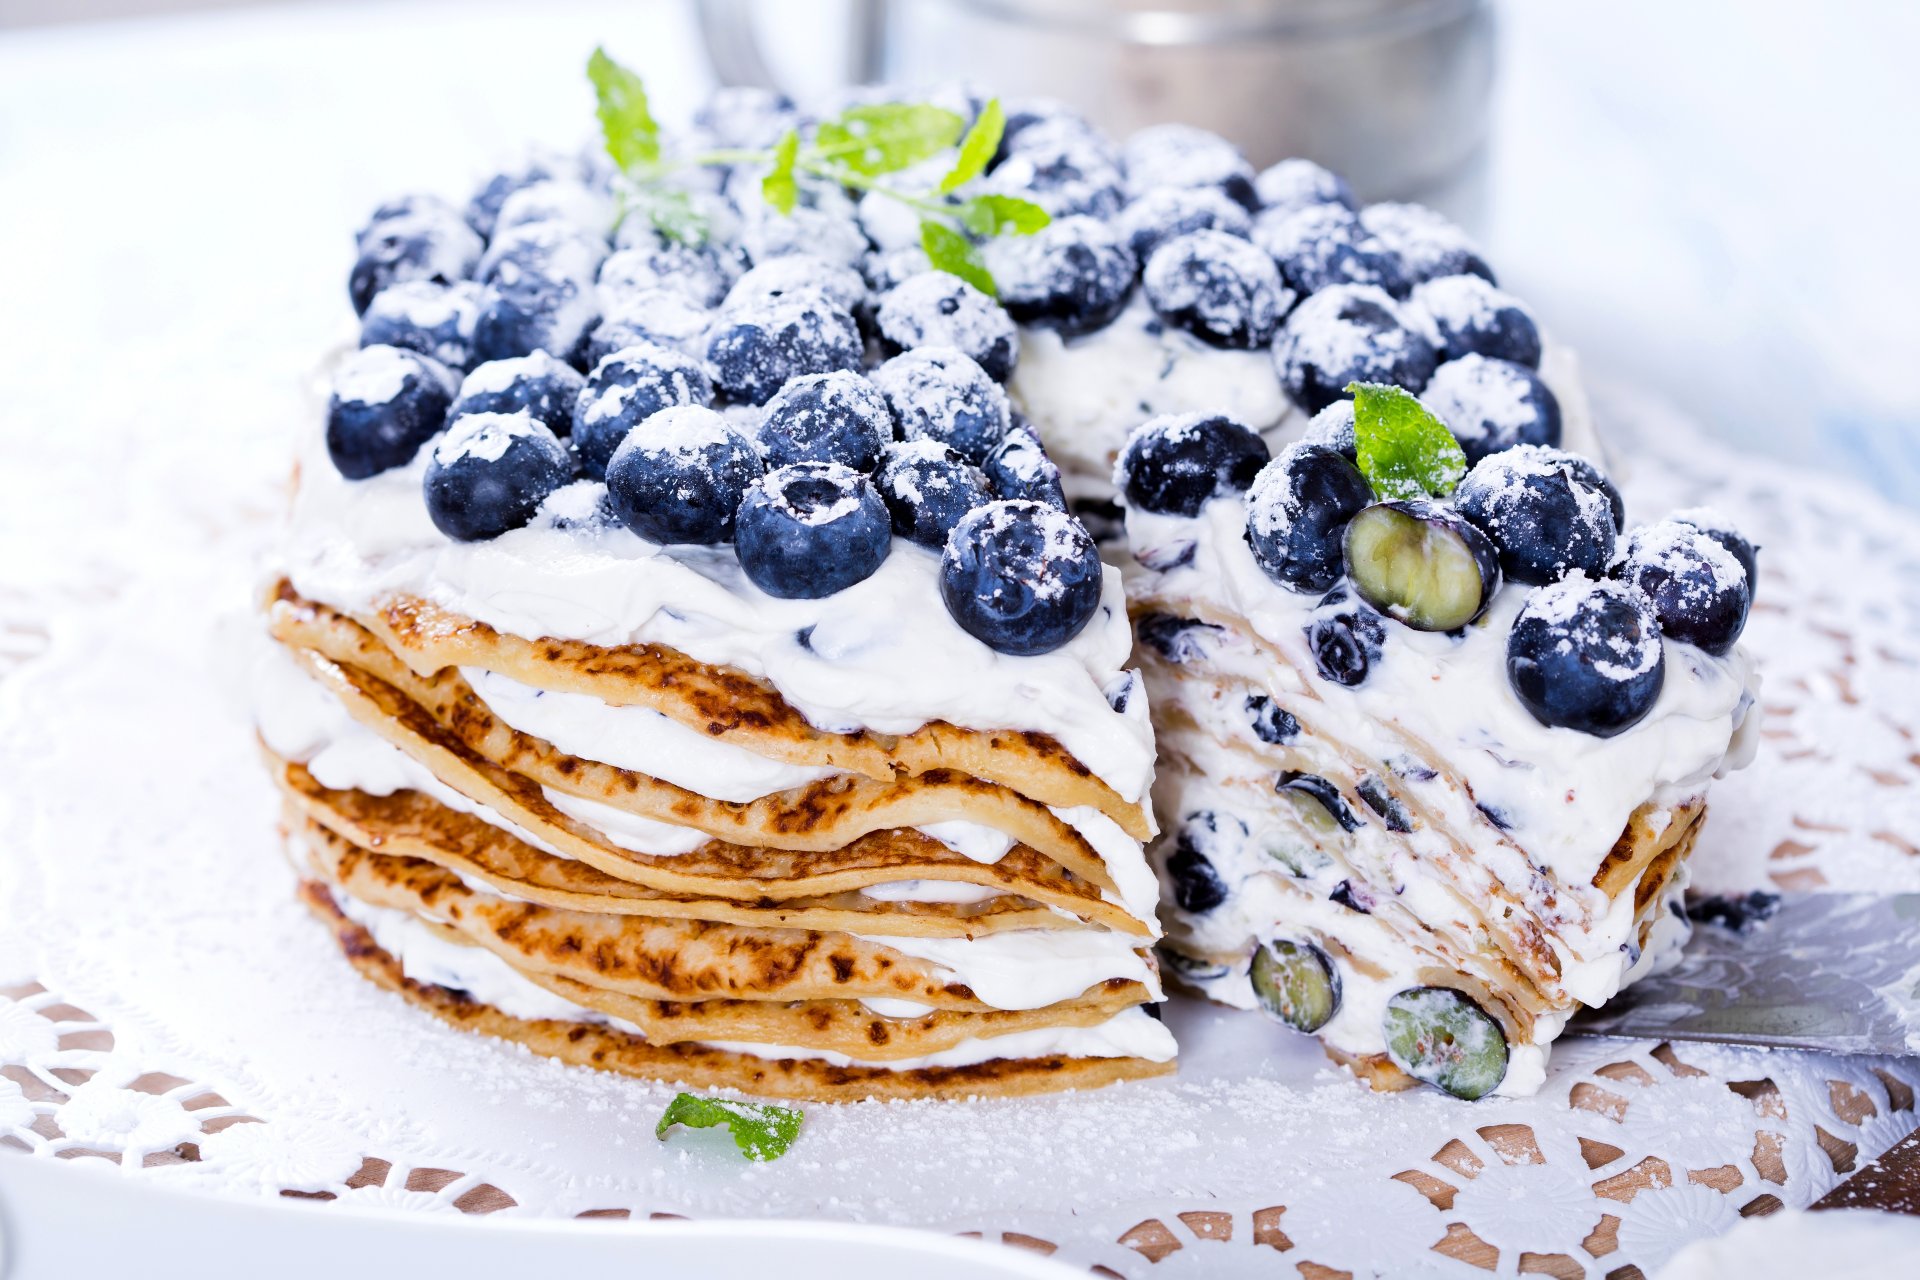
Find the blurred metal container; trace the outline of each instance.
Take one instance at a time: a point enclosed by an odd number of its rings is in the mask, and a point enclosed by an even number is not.
[[[1050,97],[1072,103],[1116,135],[1169,119],[1205,126],[1233,138],[1258,165],[1301,154],[1343,172],[1365,198],[1419,198],[1445,205],[1459,203],[1457,188],[1485,140],[1494,59],[1493,13],[1485,0],[853,0],[849,78],[860,82],[970,80],[1011,98]],[[755,37],[753,0],[699,0],[700,19],[716,72],[723,83],[774,83]]]

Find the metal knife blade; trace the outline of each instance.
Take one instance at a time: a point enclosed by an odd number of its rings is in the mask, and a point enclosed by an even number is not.
[[[1920,895],[1803,894],[1782,894],[1770,914],[1732,928],[1713,922],[1715,911],[1694,909],[1688,913],[1702,918],[1677,965],[1636,982],[1598,1010],[1584,1010],[1569,1023],[1568,1033],[1622,1038],[1687,1040],[1815,1050],[1852,1055],[1920,1056]]]

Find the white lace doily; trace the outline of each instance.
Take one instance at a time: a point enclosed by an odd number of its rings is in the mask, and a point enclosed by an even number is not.
[[[9,431],[10,504],[0,529],[0,1010],[0,1144],[40,1157],[112,1161],[128,1174],[235,1196],[297,1196],[458,1214],[819,1216],[974,1232],[1126,1277],[1262,1273],[1600,1277],[1652,1270],[1686,1241],[1780,1204],[1804,1206],[1916,1126],[1920,1063],[1568,1040],[1540,1097],[1465,1105],[1431,1092],[1376,1097],[1323,1061],[1315,1044],[1254,1019],[1181,1004],[1170,1016],[1184,1044],[1180,1077],[1081,1096],[962,1104],[815,1106],[792,1153],[771,1165],[746,1165],[716,1132],[655,1142],[651,1126],[672,1091],[560,1066],[444,1027],[358,979],[297,905],[273,838],[276,802],[260,771],[233,678],[243,656],[253,557],[267,537],[287,454],[271,393],[249,413],[208,413],[190,447],[146,434],[139,404],[113,432]],[[1628,498],[1638,512],[1710,501],[1763,543],[1760,600],[1748,637],[1765,666],[1766,739],[1759,762],[1716,788],[1697,878],[1710,888],[1920,889],[1920,743],[1920,522],[1856,488],[1747,459],[1638,403],[1606,414],[1633,423]]]

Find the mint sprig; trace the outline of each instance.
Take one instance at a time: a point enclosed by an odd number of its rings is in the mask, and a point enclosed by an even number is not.
[[[839,165],[857,175],[872,177],[897,172],[929,159],[956,144],[967,124],[959,114],[930,104],[860,104],[817,126],[811,158],[819,165]]]
[[[792,212],[798,201],[798,185],[796,175],[799,146],[798,130],[789,130],[774,148],[773,167],[762,180],[762,195],[769,205],[784,215]]]
[[[1451,431],[1410,393],[1392,384],[1354,382],[1345,388],[1354,398],[1357,464],[1370,483],[1377,497],[1384,501],[1447,496],[1468,470],[1465,455]]]
[[[985,105],[963,139],[954,165],[935,188],[940,195],[952,194],[967,183],[982,175],[998,150],[1005,129],[1005,114],[997,97]]]
[[[933,268],[958,277],[991,297],[998,297],[997,285],[974,243],[942,221],[924,218],[920,225],[922,246]]]
[[[770,1161],[784,1154],[798,1135],[804,1115],[798,1108],[703,1097],[683,1092],[673,1098],[656,1126],[656,1137],[664,1141],[674,1125],[684,1125],[690,1128],[727,1127],[739,1150],[751,1160]]]
[[[623,172],[630,173],[638,168],[656,163],[660,156],[660,129],[652,114],[643,81],[637,74],[619,64],[606,53],[603,47],[596,47],[589,60],[587,72],[596,94],[598,116],[608,153]]]

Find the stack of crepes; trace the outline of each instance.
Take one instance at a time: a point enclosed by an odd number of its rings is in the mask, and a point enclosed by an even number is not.
[[[874,577],[827,600],[775,601],[746,589],[730,556],[697,548],[663,551],[558,500],[532,525],[481,545],[448,542],[420,512],[420,461],[365,481],[345,482],[315,449],[300,468],[286,569],[264,603],[275,646],[256,671],[255,711],[305,898],[361,973],[444,1019],[565,1060],[641,1077],[795,1099],[999,1095],[1095,1086],[1172,1070],[1173,1039],[1144,1005],[1162,998],[1153,957],[1155,882],[1144,856],[1153,749],[1114,570],[1101,614],[1072,646],[1043,658],[1007,660],[958,630],[938,603],[937,558],[903,546]]]

